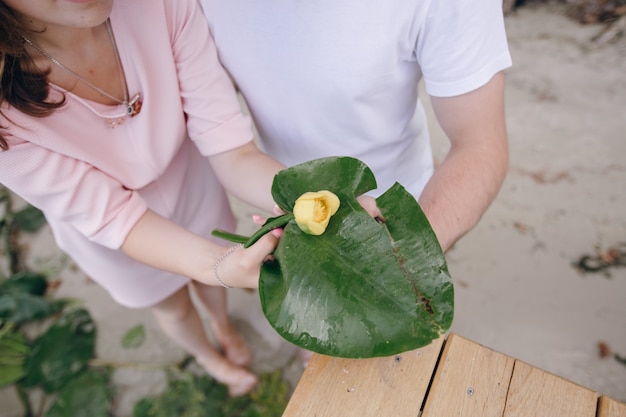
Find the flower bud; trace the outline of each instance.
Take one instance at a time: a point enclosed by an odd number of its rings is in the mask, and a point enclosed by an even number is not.
[[[293,209],[293,213],[296,223],[303,232],[313,235],[319,235],[323,234],[327,227],[331,216],[336,213],[340,205],[340,201],[338,197],[330,191],[324,190],[317,192],[308,192],[301,195],[296,201]]]

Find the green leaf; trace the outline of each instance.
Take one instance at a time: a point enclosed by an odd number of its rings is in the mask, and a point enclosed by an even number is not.
[[[96,330],[95,324],[88,312],[81,308],[69,312],[60,317],[52,326],[33,343],[31,351],[25,362],[25,376],[21,383],[23,387],[28,388],[40,385],[47,393],[58,392],[76,376],[88,366],[88,361],[94,357],[94,350]]]
[[[301,347],[330,356],[361,358],[391,355],[427,345],[450,329],[453,316],[454,293],[445,258],[434,233],[416,200],[398,183],[376,200],[385,220],[384,224],[378,222],[366,213],[355,198],[376,186],[372,173],[363,163],[352,158],[339,157],[316,160],[281,171],[276,177],[272,189],[275,201],[284,209],[291,209],[296,199],[306,191],[330,190],[340,198],[341,206],[322,235],[314,236],[303,233],[293,221],[285,226],[283,234],[274,253],[275,261],[262,266],[259,289],[263,311],[271,325],[287,340]]]
[[[151,417],[155,414],[150,410],[156,409],[155,402],[156,404],[156,399],[147,397],[142,399],[135,404],[133,408],[133,417]]]
[[[10,322],[17,323],[22,323],[38,319],[44,318],[61,311],[65,304],[65,300],[55,300],[33,295],[23,292],[17,292],[0,295],[0,319]]]
[[[111,393],[109,387],[109,373],[103,370],[87,369],[71,380],[62,388],[45,417],[109,417],[111,405]]]
[[[286,212],[292,212],[296,199],[306,192],[313,191],[327,190],[332,192],[340,198],[345,197],[351,198],[365,193],[376,188],[376,181],[370,168],[357,159],[346,157],[332,157],[313,160],[281,171],[275,176],[272,186],[272,195],[276,204]]]
[[[173,416],[184,417],[202,417],[206,416],[217,417],[223,417],[221,407],[227,396],[226,388],[207,375],[198,376],[185,372],[182,376],[177,377],[171,376],[167,389],[156,398],[145,398],[137,403],[133,411],[133,417],[169,417]]]
[[[145,329],[142,324],[138,324],[130,329],[122,338],[122,346],[127,349],[132,348],[138,348],[142,344],[145,339]]]
[[[23,367],[20,365],[0,365],[0,388],[5,386],[10,385],[18,381],[23,375]]]
[[[259,375],[259,383],[252,392],[246,395],[234,398],[230,397],[226,398],[223,402],[222,411],[224,416],[253,417],[273,417],[282,415],[287,405],[289,397],[289,386],[283,378],[281,370],[276,371]]]
[[[147,397],[143,398],[134,405],[133,410],[133,417],[150,417],[154,414],[150,411],[155,408],[156,399]]]
[[[285,410],[289,399],[289,386],[283,378],[282,371],[278,370],[271,373],[267,373],[260,375],[259,384],[255,390],[250,393],[251,404],[249,408],[254,410],[258,416],[264,417],[281,416]]]
[[[27,232],[35,232],[41,228],[46,222],[46,220],[42,212],[36,208],[32,206],[28,206],[23,209],[17,212],[13,213],[13,219],[17,227],[21,230]]]
[[[158,396],[151,398],[145,398],[136,403],[133,412],[133,417],[208,417],[274,417],[282,415],[288,401],[289,387],[279,370],[271,373],[265,373],[259,376],[259,383],[255,390],[249,394],[233,398],[228,396],[226,387],[207,375],[198,376],[188,373],[176,376],[171,375],[167,389]]]
[[[40,274],[29,272],[22,272],[11,276],[11,277],[0,283],[0,294],[4,294],[20,292],[41,296],[45,294],[48,284],[46,277]]]
[[[0,284],[0,318],[10,322],[20,323],[32,320],[44,318],[61,310],[65,303],[63,300],[52,300],[44,297],[48,284],[47,280],[44,275],[28,272],[23,272],[11,276]]]
[[[23,366],[26,356],[30,349],[23,335],[10,327],[5,325],[0,331],[0,387],[12,384],[21,379],[24,373]]]

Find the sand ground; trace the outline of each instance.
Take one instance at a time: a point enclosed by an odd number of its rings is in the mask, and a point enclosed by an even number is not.
[[[610,357],[600,358],[598,343],[604,343],[613,352],[626,357],[626,268],[610,269],[610,276],[579,273],[571,264],[583,255],[603,251],[626,241],[626,39],[600,46],[591,41],[602,26],[582,26],[564,16],[562,7],[523,7],[505,18],[514,65],[508,72],[506,105],[511,151],[511,169],[501,192],[478,226],[448,252],[448,263],[456,288],[456,313],[452,330],[475,341],[626,403],[626,367]],[[30,263],[39,270],[59,269],[62,282],[56,295],[84,300],[98,325],[97,353],[101,359],[118,362],[163,363],[179,361],[185,354],[162,334],[148,312],[121,308],[79,271],[64,263],[47,229],[32,238]],[[254,370],[260,372],[283,368],[287,379],[295,384],[303,369],[294,356],[294,349],[275,334],[262,316],[257,294],[233,289],[229,292],[231,313],[255,352]],[[113,375],[119,391],[116,416],[130,416],[134,402],[165,387],[164,372],[121,367]],[[138,322],[146,326],[147,338],[140,350],[122,349],[121,337]],[[11,388],[0,390],[0,417],[21,416],[20,406]],[[256,229],[249,219],[253,210],[235,201],[242,234]],[[447,148],[443,135],[432,123],[435,157],[441,159]]]
[[[626,41],[597,47],[591,40],[601,29],[597,26],[581,26],[563,16],[562,8],[521,8],[506,20],[514,66],[508,71],[506,106],[511,152],[511,169],[500,194],[477,228],[464,238],[447,256],[456,284],[456,317],[453,330],[478,342],[626,402],[626,367],[614,360],[599,358],[598,343],[603,342],[622,357],[626,355],[626,268],[611,270],[611,278],[600,274],[582,275],[570,264],[581,256],[626,242]]]

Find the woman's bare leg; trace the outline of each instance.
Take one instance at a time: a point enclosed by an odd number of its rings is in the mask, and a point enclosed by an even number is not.
[[[246,394],[257,384],[258,378],[248,370],[231,362],[226,358],[209,342],[204,331],[201,320],[189,294],[190,287],[183,287],[165,300],[156,305],[151,309],[163,331],[174,341],[190,354],[194,356],[199,364],[212,376],[218,381],[228,386],[230,396],[236,396]]]
[[[249,366],[252,360],[252,355],[246,344],[245,340],[233,326],[228,315],[226,293],[224,288],[204,285],[194,281],[192,284],[197,296],[205,307],[211,320],[211,327],[227,358],[235,364],[242,366]]]

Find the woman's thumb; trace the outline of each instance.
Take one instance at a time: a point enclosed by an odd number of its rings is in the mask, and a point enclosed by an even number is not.
[[[265,261],[268,256],[272,254],[278,243],[279,239],[282,234],[282,229],[278,228],[271,231],[262,236],[259,240],[249,247],[246,251],[249,256],[247,258],[250,263],[260,264]]]

